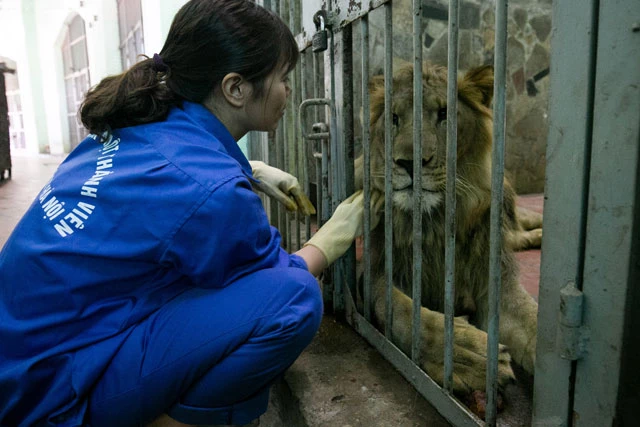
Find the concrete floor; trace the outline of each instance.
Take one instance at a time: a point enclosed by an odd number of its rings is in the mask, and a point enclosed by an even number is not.
[[[15,226],[43,187],[50,179],[64,157],[47,155],[35,156],[23,156],[12,156],[12,179],[0,181],[0,246],[3,246]]]
[[[313,343],[287,373],[285,380],[275,387],[270,410],[260,419],[262,427],[302,426],[443,426],[448,424],[389,363],[376,353],[368,343],[343,323],[329,315],[324,318],[321,329]],[[0,182],[0,246],[4,245],[14,227],[44,185],[49,181],[63,157],[62,156],[13,156],[12,179]],[[531,408],[531,379],[520,373],[517,383],[505,392],[511,398],[505,410],[499,417],[498,424],[502,426],[520,426],[529,424]],[[521,271],[521,280],[526,289],[537,299],[539,275],[540,251],[527,251],[518,254]],[[543,195],[522,196],[518,203],[531,209],[542,211]]]

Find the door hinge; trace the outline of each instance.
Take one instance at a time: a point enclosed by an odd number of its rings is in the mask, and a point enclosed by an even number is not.
[[[556,337],[556,350],[562,359],[577,360],[583,357],[585,350],[587,338],[583,324],[583,317],[584,295],[576,286],[573,281],[569,281],[565,287],[560,292],[560,301],[559,320]]]

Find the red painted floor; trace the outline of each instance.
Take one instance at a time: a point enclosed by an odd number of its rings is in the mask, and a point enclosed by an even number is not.
[[[537,250],[529,250],[516,253],[520,269],[520,281],[522,286],[537,300],[539,287],[540,271],[541,252],[538,248]],[[526,195],[519,196],[517,202],[519,206],[542,213],[544,200],[543,194]]]

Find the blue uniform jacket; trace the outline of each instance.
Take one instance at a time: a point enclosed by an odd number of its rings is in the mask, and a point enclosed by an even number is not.
[[[95,135],[88,136],[63,162],[14,230],[0,254],[0,425],[31,425],[63,412],[71,425],[82,419],[86,404],[86,395],[134,325],[180,293],[192,287],[210,288],[227,286],[240,277],[256,270],[279,266],[307,267],[302,259],[281,249],[279,232],[270,226],[259,197],[252,191],[250,165],[227,130],[212,113],[199,104],[185,102],[181,108],[173,108],[166,121],[115,130],[103,145]]]

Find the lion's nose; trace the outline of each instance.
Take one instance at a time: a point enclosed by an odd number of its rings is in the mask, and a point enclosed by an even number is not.
[[[397,159],[399,160],[395,160],[395,163],[400,167],[404,168],[408,173],[411,178],[413,175],[413,160]]]
[[[408,172],[409,176],[413,177],[413,160],[402,159],[398,159],[394,161],[398,166],[403,168]],[[430,158],[424,159],[422,161],[422,167],[426,166],[433,160],[433,156],[428,157]]]

